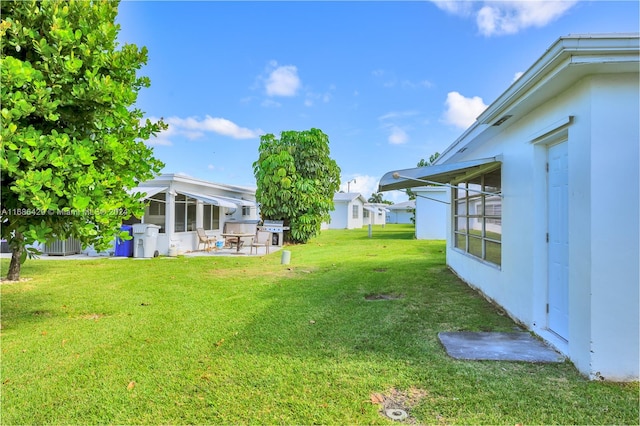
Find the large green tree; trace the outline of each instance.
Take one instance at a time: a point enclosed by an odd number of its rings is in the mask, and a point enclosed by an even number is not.
[[[125,216],[142,214],[143,208],[138,195],[127,192],[139,182],[154,177],[163,167],[143,141],[166,127],[162,122],[143,121],[143,112],[134,107],[139,90],[150,85],[149,79],[136,73],[147,62],[147,50],[130,44],[120,46],[116,40],[119,28],[115,23],[118,1],[33,1],[2,1],[1,46],[1,113],[2,122],[0,156],[1,190],[1,236],[8,241],[13,253],[7,279],[19,279],[20,263],[27,253],[26,247],[32,243],[73,236],[85,245],[92,244],[98,249],[105,249],[111,242]]]
[[[329,220],[329,212],[334,209],[333,198],[340,186],[340,170],[335,161],[330,158],[329,139],[321,130],[313,128],[305,131],[283,131],[278,139],[272,134],[262,135],[259,150],[259,158],[253,165],[257,185],[256,198],[260,204],[262,219],[282,220],[291,229],[286,237],[291,242],[305,243],[319,232],[321,223]]]

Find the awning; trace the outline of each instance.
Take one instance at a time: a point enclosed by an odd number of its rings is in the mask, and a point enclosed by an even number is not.
[[[168,187],[154,187],[151,186],[147,187],[135,187],[127,191],[132,195],[139,192],[141,193],[145,193],[147,194],[141,198],[143,199],[147,199],[161,192],[167,191]]]
[[[187,196],[204,202],[210,204],[222,207],[232,208],[236,208],[239,206],[235,203],[233,203],[221,197],[215,196],[203,195],[199,194],[180,191],[180,193]]]
[[[494,169],[502,163],[494,157],[489,158],[453,163],[399,170],[387,172],[380,180],[378,192],[424,186],[425,184],[436,183],[446,184],[452,182],[456,183],[466,180],[471,176],[483,173]]]
[[[240,199],[231,197],[223,196],[216,195],[215,198],[217,198],[231,202],[237,205],[238,206],[250,206],[255,207],[257,203],[253,201]]]
[[[391,211],[386,208],[380,207],[376,207],[364,206],[363,208],[368,211],[375,213],[381,214],[386,212],[390,212]]]

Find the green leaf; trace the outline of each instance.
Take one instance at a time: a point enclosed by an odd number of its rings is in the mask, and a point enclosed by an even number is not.
[[[73,198],[72,203],[72,208],[78,211],[85,211],[91,201],[91,197],[81,195],[77,195]]]

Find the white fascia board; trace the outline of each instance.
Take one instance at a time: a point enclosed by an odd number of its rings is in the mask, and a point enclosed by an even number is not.
[[[505,116],[510,115],[520,108],[519,113],[526,109],[530,102],[539,103],[545,99],[544,87],[567,84],[571,81],[593,72],[608,72],[602,67],[614,64],[619,72],[638,72],[638,64],[640,60],[640,36],[636,33],[625,33],[623,34],[592,34],[561,37],[517,80],[479,115],[474,123],[441,154],[433,165],[444,164],[455,161],[456,154],[472,142],[475,144],[484,139],[507,128],[518,116],[511,120],[507,120],[506,125],[500,126],[492,125]]]

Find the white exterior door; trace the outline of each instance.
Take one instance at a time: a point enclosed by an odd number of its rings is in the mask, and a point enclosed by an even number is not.
[[[568,145],[566,141],[548,148],[548,307],[548,328],[565,340],[569,341],[569,299],[568,272],[569,246],[568,216]]]

